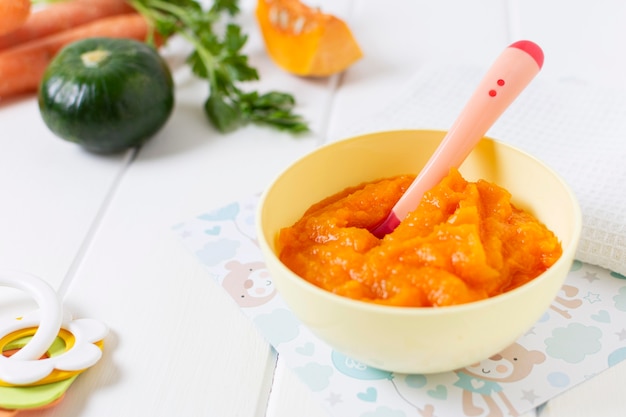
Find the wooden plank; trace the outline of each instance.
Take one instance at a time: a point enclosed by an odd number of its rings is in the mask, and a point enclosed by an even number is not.
[[[67,292],[66,304],[79,314],[100,319],[111,327],[111,344],[99,368],[79,379],[58,412],[70,414],[80,411],[80,416],[203,415],[252,417],[264,415],[275,363],[273,351],[233,301],[211,278],[193,255],[187,252],[171,229],[177,223],[262,190],[279,172],[296,158],[314,148],[323,125],[324,107],[331,90],[328,80],[307,80],[287,75],[276,70],[263,51],[260,39],[251,37],[248,49],[251,61],[259,70],[262,79],[248,88],[294,92],[299,104],[298,110],[311,122],[312,133],[297,138],[269,129],[250,126],[226,135],[217,134],[204,118],[201,108],[206,92],[206,85],[178,72],[177,103],[173,117],[161,134],[145,145],[122,179]],[[249,1],[240,18],[252,26],[251,5]]]
[[[127,164],[129,154],[103,157],[88,154],[76,145],[59,139],[50,132],[40,117],[36,97],[32,95],[0,103],[0,138],[2,145],[0,156],[0,189],[2,193],[2,215],[0,219],[0,268],[33,274],[49,282],[54,288],[59,289],[73,267],[83,248],[83,241],[91,232],[119,176]],[[3,317],[24,314],[36,307],[29,296],[2,288],[0,292],[0,312]]]

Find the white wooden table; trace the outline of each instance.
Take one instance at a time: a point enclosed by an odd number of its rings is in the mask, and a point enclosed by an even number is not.
[[[275,67],[265,53],[253,12],[254,0],[242,0],[241,24],[250,37],[246,50],[261,76],[259,90],[277,89],[295,94],[299,111],[311,123],[312,133],[300,138],[253,126],[220,136],[205,120],[200,109],[207,91],[184,71],[177,71],[177,107],[165,128],[139,151],[113,157],[94,156],[53,136],[42,122],[33,96],[0,106],[0,267],[27,271],[45,279],[63,296],[64,304],[77,316],[99,319],[110,327],[102,360],[78,378],[61,403],[51,410],[19,414],[26,416],[116,416],[323,417],[327,413],[283,363],[227,294],[206,276],[205,268],[182,246],[170,229],[175,223],[263,189],[277,173],[294,160],[354,125],[398,94],[403,84],[426,63],[439,62],[488,66],[504,47],[518,39],[530,39],[542,45],[547,57],[541,76],[626,89],[626,24],[626,3],[615,0],[444,0],[438,1],[412,0],[319,0],[313,3],[347,20],[366,56],[342,75],[313,80],[290,76]],[[626,412],[626,364],[619,365],[564,393],[533,414],[544,417],[621,416]],[[33,303],[21,293],[2,292],[0,314],[21,313]]]

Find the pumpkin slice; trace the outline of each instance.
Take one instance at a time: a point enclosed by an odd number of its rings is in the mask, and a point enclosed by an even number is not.
[[[319,77],[328,76],[343,71],[363,56],[362,52],[346,23],[333,15],[323,13],[318,9],[309,7],[297,0],[258,0],[256,14],[268,54],[278,66],[291,73],[302,76],[312,76]]]

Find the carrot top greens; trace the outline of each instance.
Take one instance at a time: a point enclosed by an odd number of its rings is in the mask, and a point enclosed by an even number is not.
[[[190,43],[194,49],[187,58],[187,62],[195,76],[208,81],[210,89],[209,96],[204,104],[204,111],[211,122],[220,132],[229,132],[248,123],[262,124],[293,133],[307,131],[308,127],[303,118],[293,112],[295,101],[292,95],[282,92],[272,91],[262,94],[256,91],[246,92],[239,88],[238,83],[260,79],[257,70],[248,64],[248,57],[241,51],[248,38],[242,31],[241,27],[231,21],[227,21],[224,30],[219,33],[216,29],[217,24],[239,13],[238,0],[214,0],[211,7],[205,9],[197,0],[129,0],[130,4],[149,21],[159,35],[166,37],[178,34]]]

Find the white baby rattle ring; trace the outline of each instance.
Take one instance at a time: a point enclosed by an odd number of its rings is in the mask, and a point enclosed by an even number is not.
[[[43,356],[51,346],[58,334],[63,320],[63,311],[62,304],[56,293],[49,284],[29,274],[17,271],[7,270],[0,270],[0,286],[9,286],[26,292],[35,300],[39,307],[40,311],[40,322],[35,334],[29,342],[17,352],[11,356],[11,360],[36,360]]]

